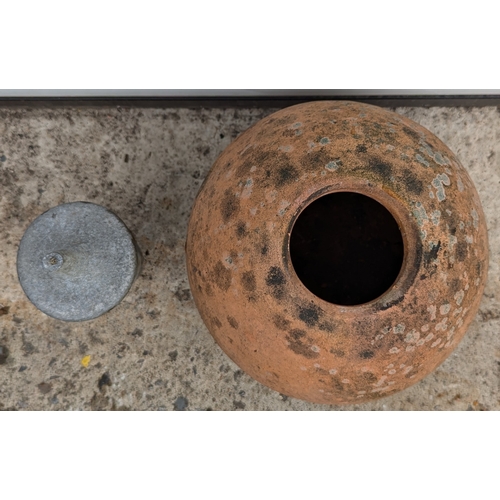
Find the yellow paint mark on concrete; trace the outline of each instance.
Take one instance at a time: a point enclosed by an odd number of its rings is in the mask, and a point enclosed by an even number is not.
[[[82,358],[81,363],[86,369],[90,363],[91,357],[92,356],[88,355],[83,358]]]

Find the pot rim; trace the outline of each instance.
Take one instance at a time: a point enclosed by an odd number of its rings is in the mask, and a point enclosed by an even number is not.
[[[298,207],[291,217],[286,234],[283,251],[283,262],[284,266],[295,285],[308,295],[313,302],[320,302],[322,307],[334,314],[343,313],[350,313],[356,316],[365,315],[369,312],[383,311],[401,302],[414,282],[420,267],[422,256],[422,242],[420,236],[420,231],[409,207],[396,193],[384,186],[378,186],[367,180],[354,178],[331,183],[325,187],[317,189],[303,200],[298,200]],[[342,192],[350,192],[360,194],[375,200],[388,210],[395,219],[402,237],[404,250],[401,268],[396,278],[390,287],[379,296],[370,301],[355,305],[341,305],[329,302],[311,292],[302,282],[298,276],[293,265],[290,252],[290,243],[291,235],[297,220],[304,210],[315,201],[324,196]]]

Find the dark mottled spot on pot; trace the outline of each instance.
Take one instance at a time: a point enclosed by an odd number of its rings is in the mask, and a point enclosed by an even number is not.
[[[424,280],[428,277],[424,274],[421,274],[419,278],[421,279],[419,280]]]
[[[217,327],[217,328],[221,328],[222,327],[222,323],[221,322],[218,318],[214,317],[213,316],[212,321],[213,325]]]
[[[298,178],[298,172],[293,166],[289,165],[278,169],[276,178],[275,183],[276,187],[281,187],[293,181]]]
[[[355,151],[357,153],[365,153],[367,152],[367,148],[366,145],[362,144],[360,144],[356,146]]]
[[[465,241],[461,240],[457,242],[456,249],[456,255],[459,262],[464,262],[467,257],[467,244]]]
[[[345,352],[342,350],[332,348],[332,349],[329,350],[330,353],[333,354],[338,357],[343,357],[345,356]]]
[[[443,221],[447,227],[450,234],[452,235],[456,235],[457,229],[460,223],[460,218],[456,212],[449,213],[445,210],[441,210],[441,217]]]
[[[290,349],[294,352],[309,359],[317,358],[320,354],[310,349],[312,348],[303,342],[306,335],[306,331],[298,329],[292,329],[286,337],[287,340],[290,344]]]
[[[269,236],[267,233],[263,233],[260,237],[260,241],[256,242],[255,245],[256,251],[260,252],[260,254],[264,257],[268,255],[269,249]]]
[[[362,351],[359,355],[362,359],[369,359],[373,358],[374,354],[374,352],[370,350],[364,350],[366,351]]]
[[[288,330],[288,329],[290,325],[290,321],[278,314],[274,316],[273,321],[274,325],[280,330]]]
[[[310,170],[316,170],[324,168],[332,159],[331,155],[327,151],[326,149],[322,148],[323,149],[314,150],[302,156],[301,161],[304,167]],[[336,165],[341,166],[342,162],[338,158],[336,162],[335,160]]]
[[[230,316],[227,316],[227,320],[230,326],[234,329],[238,329],[239,325],[237,321],[234,317]]]
[[[318,327],[321,331],[325,331],[331,333],[332,333],[334,329],[333,324],[332,324],[329,322],[323,322],[318,325]]]
[[[482,268],[482,264],[479,260],[477,263],[476,261],[476,272],[478,277],[482,276],[481,275]]]
[[[454,278],[451,283],[451,285],[450,287],[453,292],[458,292],[462,289],[461,280],[457,278]]]
[[[242,274],[241,279],[241,283],[244,289],[249,292],[252,292],[256,290],[256,281],[255,276],[253,271],[247,271]]]
[[[359,123],[364,135],[364,140],[372,144],[380,144],[381,142],[392,143],[395,139],[395,134],[391,130],[387,124],[383,124],[372,122],[366,122],[362,121],[364,122]],[[360,136],[354,133],[353,137],[358,137]]]
[[[221,207],[220,208],[223,221],[226,223],[239,211],[240,201],[229,189],[225,191],[224,197],[221,203]]]
[[[375,160],[371,162],[370,161],[370,166],[371,170],[378,174],[383,180],[388,181],[392,174],[392,167],[388,164],[379,160]]]
[[[377,377],[371,372],[366,372],[362,373],[361,377],[364,383],[368,384],[372,384],[376,382],[377,381]]]
[[[274,266],[269,269],[268,274],[266,278],[266,285],[272,289],[272,293],[275,298],[280,299],[284,296],[284,286],[286,282],[283,272],[279,267]]]
[[[408,127],[403,127],[403,130],[406,135],[410,137],[415,141],[417,142],[420,141],[420,137],[418,133]]]
[[[306,335],[306,331],[299,329],[292,329],[289,334],[290,338],[296,341],[297,341],[305,337]]]
[[[335,377],[331,377],[331,386],[338,392],[343,392],[345,389],[344,384],[343,384],[338,376],[333,376]]]
[[[424,189],[423,182],[410,170],[406,168],[403,172],[402,180],[401,179],[408,191],[416,195],[421,195]]]
[[[321,314],[322,314],[322,310],[316,305],[312,304],[305,307],[299,307],[299,312],[298,316],[300,320],[304,322],[308,327],[314,327],[317,323]]]
[[[297,117],[295,114],[291,113],[287,113],[287,114],[281,117],[277,118],[270,118],[269,123],[273,122],[276,128],[285,126],[289,126],[293,124],[293,123],[297,121]]]
[[[282,285],[286,283],[286,280],[282,271],[279,267],[274,266],[269,269],[269,271],[266,280],[266,284],[269,286],[278,286]]]
[[[275,174],[275,185],[279,187],[295,179],[298,173],[294,167],[290,163],[289,156],[285,153],[274,151],[255,151],[237,168],[236,175],[239,178],[248,176],[249,173],[252,166],[262,167],[267,178],[270,178],[273,173]]]
[[[425,251],[423,256],[424,258],[424,265],[427,267],[431,264],[433,260],[437,259],[437,256],[439,251],[441,247],[441,241],[438,241],[438,244],[432,247],[432,249],[428,251]]]
[[[295,137],[296,135],[296,131],[294,130],[288,129],[284,131],[283,130],[282,135],[285,137]]]
[[[240,164],[237,168],[236,172],[236,176],[237,178],[246,177],[250,174],[250,170],[254,163],[252,156]],[[250,153],[254,153],[251,148],[243,153],[243,156],[247,156]]]
[[[240,220],[237,224],[236,229],[236,233],[238,237],[240,239],[246,236],[247,232],[246,230],[246,226],[245,222],[241,221]]]
[[[212,297],[214,294],[213,290],[209,282],[205,287],[205,292],[207,296]]]
[[[223,291],[227,291],[231,284],[231,271],[225,268],[223,264],[219,261],[215,266],[213,270],[212,277],[218,287]]]

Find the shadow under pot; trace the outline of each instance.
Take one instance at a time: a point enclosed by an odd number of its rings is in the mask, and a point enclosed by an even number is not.
[[[452,153],[435,135],[407,118],[375,106],[350,102],[322,101],[289,107],[265,118],[237,138],[216,160],[196,199],[189,224],[186,250],[188,274],[194,299],[207,328],[227,355],[249,375],[278,392],[315,403],[335,404],[364,402],[398,392],[421,380],[443,362],[461,340],[478,309],[487,274],[488,262],[487,231],[479,197],[467,172]]]

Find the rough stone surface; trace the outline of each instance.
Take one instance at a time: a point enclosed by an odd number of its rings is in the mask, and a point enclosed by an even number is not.
[[[188,217],[196,194],[212,163],[237,135],[274,110],[247,109],[175,110],[164,109],[74,108],[35,109],[13,108],[0,110],[0,346],[7,355],[0,365],[0,410],[88,410],[92,409],[163,410],[324,410],[347,409],[374,410],[500,410],[500,309],[499,228],[500,198],[500,114],[496,107],[480,108],[402,108],[395,110],[429,129],[454,151],[476,185],[486,215],[490,247],[489,276],[479,311],[466,336],[449,358],[430,375],[404,392],[370,403],[337,407],[311,404],[281,395],[251,379],[226,357],[203,325],[191,297],[185,269],[184,248]],[[70,201],[89,201],[111,208],[136,236],[144,257],[143,270],[120,305],[98,319],[82,323],[66,323],[45,316],[28,301],[17,280],[15,263],[18,243],[32,220],[53,206]]]

